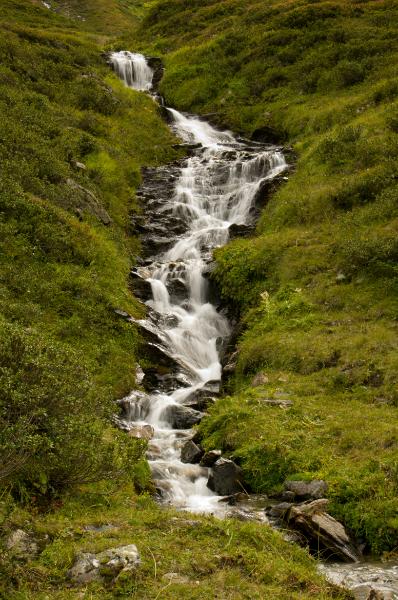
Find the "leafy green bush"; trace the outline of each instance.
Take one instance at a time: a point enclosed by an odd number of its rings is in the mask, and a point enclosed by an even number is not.
[[[104,418],[109,417],[111,407],[105,399],[97,396],[89,370],[79,354],[61,344],[49,341],[16,325],[8,325],[2,319],[0,341],[0,447],[1,463],[0,476],[3,484],[9,482],[18,494],[32,493],[51,494],[63,487],[102,479],[133,475],[134,464],[141,454],[130,439],[115,430],[106,439]]]

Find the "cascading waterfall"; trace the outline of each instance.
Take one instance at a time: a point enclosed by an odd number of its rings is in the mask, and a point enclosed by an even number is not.
[[[148,64],[144,56],[140,54],[134,53],[127,51],[121,51],[110,54],[110,60],[111,64],[117,75],[124,81],[125,85],[139,91],[149,91],[152,87],[153,71]]]
[[[220,380],[221,376],[218,343],[229,335],[229,323],[208,300],[208,285],[203,273],[215,248],[225,244],[229,237],[229,226],[247,223],[254,200],[264,181],[273,178],[287,167],[281,150],[255,147],[236,140],[230,132],[218,131],[209,124],[193,116],[184,115],[173,109],[167,109],[173,119],[172,128],[184,142],[199,146],[181,169],[175,185],[172,200],[163,206],[162,210],[182,220],[186,230],[168,251],[151,258],[151,263],[146,267],[147,277],[152,289],[152,298],[146,303],[156,314],[165,317],[159,334],[173,356],[184,366],[189,385],[175,389],[166,394],[159,392],[147,396],[133,392],[129,399],[133,406],[130,415],[135,424],[151,424],[155,431],[149,446],[148,457],[154,480],[164,500],[174,506],[192,511],[222,513],[226,508],[207,486],[209,468],[183,463],[180,458],[182,444],[192,436],[192,431],[172,428],[173,406],[182,405],[197,392]],[[113,67],[126,84],[136,89],[147,90],[151,88],[152,70],[143,66],[144,57],[126,52],[119,52],[110,56]],[[172,300],[169,291],[176,278],[186,291],[182,297]]]

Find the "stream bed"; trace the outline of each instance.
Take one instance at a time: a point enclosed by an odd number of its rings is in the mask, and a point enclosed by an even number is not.
[[[134,391],[120,402],[122,412],[118,422],[119,426],[149,440],[148,459],[161,502],[182,510],[268,522],[264,510],[265,502],[242,494],[242,501],[233,506],[209,487],[210,467],[181,460],[181,450],[193,437],[192,426],[200,420],[208,405],[215,400],[219,391],[221,376],[220,354],[231,332],[227,317],[217,309],[217,302],[208,279],[214,249],[227,243],[231,236],[248,230],[254,223],[258,214],[259,203],[271,181],[285,177],[288,166],[281,148],[240,139],[228,131],[219,131],[203,119],[163,107],[170,126],[189,153],[189,157],[175,164],[145,171],[140,193],[145,214],[138,227],[141,233],[145,252],[140,262],[132,271],[138,295],[148,307],[146,319],[136,320],[154,356],[164,368],[164,375],[157,372],[141,374],[146,391]],[[354,589],[357,599],[384,598],[398,599],[398,566],[364,563],[351,565],[325,563],[319,567],[332,582]],[[146,92],[151,91],[154,73],[149,61],[142,55],[123,51],[111,54],[109,59],[113,68],[129,87]],[[375,586],[383,592],[383,596],[369,596]]]

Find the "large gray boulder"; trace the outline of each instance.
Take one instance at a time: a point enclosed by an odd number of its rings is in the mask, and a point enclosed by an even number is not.
[[[191,440],[188,440],[184,445],[181,450],[181,460],[183,463],[196,464],[200,461],[204,453],[204,451]]]
[[[241,468],[232,461],[224,458],[219,458],[213,466],[212,470],[207,483],[208,487],[217,494],[223,496],[232,495],[242,491],[242,486],[241,484],[243,480],[242,472]]]
[[[176,404],[177,405],[171,405],[166,408],[162,416],[162,418],[171,424],[172,428],[177,429],[189,429],[201,420],[204,414],[200,412],[185,406]]]
[[[285,490],[294,493],[295,499],[302,500],[317,499],[324,498],[328,489],[328,486],[326,482],[322,480],[313,480],[309,482],[301,481],[285,481],[284,486]]]
[[[120,574],[134,571],[140,565],[140,557],[136,546],[133,544],[126,546],[111,548],[98,554],[84,553],[78,555],[72,568],[68,571],[67,576],[72,582],[78,585],[85,585],[93,581],[102,581],[105,579],[116,579]]]
[[[359,559],[359,553],[346,532],[344,526],[325,511],[328,500],[324,499],[320,499],[311,502],[291,507],[286,514],[285,519],[289,526],[302,534],[309,544],[312,549],[323,556],[347,562],[357,562]]]

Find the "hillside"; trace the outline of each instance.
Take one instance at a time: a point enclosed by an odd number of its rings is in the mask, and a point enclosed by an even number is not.
[[[329,482],[334,512],[375,553],[397,549],[398,472],[397,419],[397,302],[398,214],[397,191],[398,115],[397,42],[398,10],[395,2],[283,1],[258,2],[249,0],[199,1],[166,0],[152,7],[141,29],[142,46],[165,56],[166,72],[160,88],[168,103],[181,109],[209,115],[213,121],[255,139],[291,145],[295,155],[288,181],[272,197],[264,198],[265,206],[254,237],[236,240],[216,253],[217,265],[214,276],[231,311],[241,320],[235,373],[224,386],[229,396],[217,403],[200,427],[207,447],[220,447],[243,465],[248,483],[257,491],[276,491],[286,478],[323,478]],[[293,401],[293,408],[284,411],[264,404],[263,399],[280,397]],[[264,373],[263,384],[255,386],[251,383],[257,373]]]
[[[160,117],[154,103],[144,95],[125,89],[106,64],[104,49],[121,43],[114,36],[131,35],[145,6],[140,2],[52,2],[50,11],[39,2],[6,0],[2,5],[0,56],[1,247],[0,394],[1,499],[0,596],[5,599],[142,597],[147,598],[209,598],[214,591],[232,598],[273,596],[280,598],[344,598],[348,595],[326,583],[305,551],[289,544],[269,529],[227,520],[221,523],[210,517],[189,517],[160,508],[147,495],[152,489],[144,456],[145,443],[126,436],[109,424],[116,400],[135,387],[136,359],[142,360],[142,345],[136,329],[117,315],[116,309],[141,317],[143,308],[132,295],[128,275],[141,246],[131,218],[145,210],[135,199],[142,166],[163,164],[179,157],[176,141]],[[98,552],[111,546],[137,543],[142,561],[136,576],[72,589],[67,573],[79,552]],[[21,529],[33,544],[10,546],[10,539]]]

